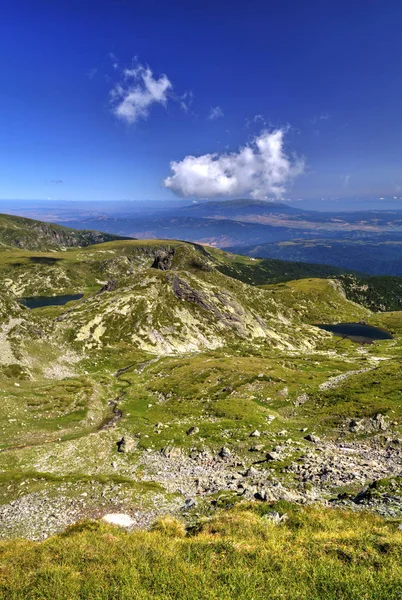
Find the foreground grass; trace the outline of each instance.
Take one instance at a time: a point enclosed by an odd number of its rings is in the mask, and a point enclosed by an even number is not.
[[[271,599],[344,600],[348,599],[392,600],[401,597],[402,589],[402,534],[397,525],[367,514],[357,514],[322,508],[242,504],[199,524],[193,531],[187,532],[179,521],[168,517],[157,522],[152,530],[129,533],[95,522],[77,524],[62,534],[39,544],[20,540],[0,544],[0,597],[9,600],[25,599],[58,600],[83,599],[87,600],[134,599],[230,599],[241,598],[246,600]],[[268,517],[273,508],[288,514],[288,520],[276,526]]]

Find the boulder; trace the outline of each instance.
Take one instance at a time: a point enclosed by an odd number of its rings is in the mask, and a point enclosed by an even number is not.
[[[182,451],[180,447],[166,446],[168,447],[164,447],[161,451],[162,455],[170,459],[174,458],[178,458],[182,455]]]
[[[116,443],[118,450],[118,452],[122,453],[131,452],[136,446],[136,445],[135,441],[131,439],[124,436],[119,440]]]
[[[250,447],[249,450],[251,452],[260,452],[264,450],[265,446],[264,444],[257,444],[257,445]]]
[[[130,528],[136,523],[129,515],[122,513],[110,513],[102,516],[102,521],[114,525],[125,528]]]
[[[195,426],[191,426],[186,432],[186,433],[188,436],[198,434],[199,432],[199,428]]]
[[[266,458],[269,461],[275,461],[280,460],[280,454],[274,451],[270,451],[272,452],[267,453]]]
[[[318,443],[320,440],[320,438],[314,434],[308,434],[303,438],[307,441],[314,443]]]
[[[171,269],[174,253],[174,249],[168,251],[158,250],[155,254],[154,261],[150,268],[153,268],[165,271]]]
[[[219,456],[222,458],[228,458],[231,454],[231,453],[230,449],[226,447],[222,447],[219,453]]]

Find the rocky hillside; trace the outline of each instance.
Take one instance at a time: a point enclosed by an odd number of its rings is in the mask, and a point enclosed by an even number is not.
[[[147,527],[160,515],[175,515],[190,529],[207,518],[216,517],[222,508],[246,500],[272,511],[274,502],[335,504],[356,511],[368,509],[394,519],[401,518],[401,397],[402,313],[376,312],[347,298],[339,278],[304,278],[275,283],[279,267],[255,260],[188,243],[163,240],[119,240],[87,247],[45,252],[13,249],[0,252],[0,277],[3,283],[0,301],[0,526],[0,537],[42,539],[83,518],[97,518],[117,512],[129,528]],[[316,328],[314,323],[362,320],[389,330],[394,338],[363,346]],[[66,304],[29,310],[18,302],[19,296],[52,296],[79,293],[84,297]],[[264,269],[268,283],[257,287]]]
[[[77,230],[53,224],[15,216],[0,214],[0,247],[9,248],[17,248],[29,250],[58,250],[69,247],[83,247],[108,241],[118,239],[124,239],[118,236],[99,232],[100,231]]]

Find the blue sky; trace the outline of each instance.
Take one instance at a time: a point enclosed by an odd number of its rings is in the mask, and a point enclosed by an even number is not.
[[[402,53],[400,47],[402,4],[396,1],[257,1],[244,4],[231,1],[205,1],[57,0],[2,0],[0,24],[0,104],[0,198],[15,198],[105,200],[186,197],[273,197],[402,196]]]

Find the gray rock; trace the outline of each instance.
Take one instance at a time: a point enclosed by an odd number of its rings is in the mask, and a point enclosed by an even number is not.
[[[190,498],[186,499],[183,508],[182,506],[182,510],[188,510],[195,507],[196,506],[196,502],[193,498]]]
[[[352,419],[349,423],[349,430],[353,433],[354,433],[365,430],[364,429],[364,425],[362,421],[360,420]]]
[[[279,524],[287,520],[289,518],[288,517],[286,513],[282,514],[282,515],[276,511],[273,511],[264,516],[266,519],[273,523],[278,525]]]
[[[161,450],[162,455],[169,459],[174,458],[179,458],[182,454],[182,452],[180,448],[171,446],[167,446]]]
[[[136,445],[135,441],[131,439],[124,436],[116,443],[118,450],[118,452],[123,453],[131,452],[136,446]]]
[[[255,430],[254,431],[250,433],[250,437],[259,437],[261,436],[261,432],[257,429]]]
[[[372,424],[377,428],[384,431],[388,429],[389,425],[390,425],[389,422],[385,416],[379,413],[372,419]]]
[[[309,441],[313,443],[318,443],[320,440],[320,438],[314,434],[308,434],[303,438],[307,441]]]
[[[272,461],[280,460],[280,454],[274,451],[270,451],[272,452],[267,453],[266,458],[267,460]]]
[[[186,432],[187,435],[194,435],[199,433],[199,428],[195,426],[191,426]]]
[[[254,477],[258,475],[259,473],[259,471],[255,468],[254,467],[250,467],[245,473],[244,476],[249,477]]]
[[[226,447],[222,447],[219,453],[219,456],[223,458],[228,458],[231,454],[231,453],[230,449]]]

